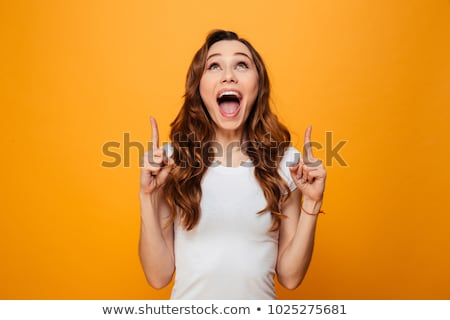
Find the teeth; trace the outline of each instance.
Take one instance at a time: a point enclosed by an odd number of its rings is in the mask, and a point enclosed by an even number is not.
[[[221,93],[219,97],[220,98],[221,98],[226,95],[231,95],[235,96],[239,98],[239,94],[237,92],[231,91],[226,91],[222,93]]]

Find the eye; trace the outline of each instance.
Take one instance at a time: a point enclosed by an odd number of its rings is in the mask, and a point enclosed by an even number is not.
[[[238,70],[243,69],[248,69],[248,64],[246,62],[242,61],[238,63],[236,67]]]
[[[218,70],[220,68],[219,64],[215,63],[211,63],[208,67],[207,69],[210,70]]]

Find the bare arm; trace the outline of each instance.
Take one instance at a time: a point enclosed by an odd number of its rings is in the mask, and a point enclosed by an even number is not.
[[[280,227],[279,250],[277,264],[277,275],[281,284],[287,288],[294,289],[299,286],[307,272],[311,259],[313,251],[315,233],[317,221],[317,216],[321,208],[326,177],[326,172],[320,160],[314,158],[312,154],[310,138],[311,134],[311,127],[308,127],[305,133],[304,159],[302,158],[296,166],[290,169],[292,178],[296,184],[297,188],[285,203],[283,207],[283,213],[288,217],[282,220]],[[300,209],[302,208],[310,214],[306,214]],[[301,199],[303,195],[303,204]]]
[[[170,209],[163,195],[160,187],[164,182],[170,171],[173,161],[166,158],[163,149],[158,147],[158,131],[156,122],[152,117],[152,142],[153,146],[152,151],[145,154],[141,171],[140,191],[141,225],[139,247],[139,254],[141,263],[148,283],[153,287],[158,289],[166,286],[171,280],[175,269],[173,224],[168,224],[170,216]]]
[[[309,266],[313,252],[315,231],[316,228],[317,216],[313,216],[304,214],[300,214],[301,196],[299,189],[295,189],[284,206],[283,213],[288,217],[282,220],[280,227],[279,249],[277,265],[277,275],[280,283],[285,287],[289,289],[294,289],[300,285],[305,276]],[[311,202],[303,203],[303,208],[313,211],[313,207],[320,208],[320,203],[315,204]]]

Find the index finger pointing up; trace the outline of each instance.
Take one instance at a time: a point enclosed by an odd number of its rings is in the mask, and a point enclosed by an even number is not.
[[[311,125],[307,127],[305,131],[304,141],[304,145],[303,149],[305,157],[306,162],[311,162],[313,158],[311,142],[311,135],[312,127]]]
[[[152,145],[153,149],[155,149],[159,148],[159,135],[158,128],[156,120],[152,117],[150,117],[150,119],[152,130]]]

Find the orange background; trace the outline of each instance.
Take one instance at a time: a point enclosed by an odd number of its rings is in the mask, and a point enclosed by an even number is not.
[[[147,285],[139,264],[137,247],[139,228],[138,181],[139,177],[137,148],[131,151],[131,167],[104,168],[101,163],[113,160],[102,153],[102,146],[109,141],[123,142],[124,133],[130,133],[131,140],[145,143],[150,136],[149,115],[153,115],[159,123],[162,140],[167,140],[169,125],[181,104],[186,71],[194,53],[210,30],[216,28],[232,29],[250,40],[265,59],[272,81],[275,110],[292,131],[294,143],[301,148],[303,131],[309,123],[313,125],[313,139],[325,146],[325,132],[332,131],[334,147],[340,141],[348,141],[339,153],[348,164],[344,167],[334,160],[327,165],[329,175],[324,208],[328,213],[320,218],[313,261],[304,283],[293,292],[277,287],[280,299],[450,299],[450,197],[448,193],[449,172],[450,76],[450,0],[310,1],[175,1],[13,1],[0,4],[1,45],[0,59],[2,145],[1,149],[0,258],[0,299],[167,299],[171,288],[155,291]],[[315,153],[324,159],[327,154],[323,148]]]

